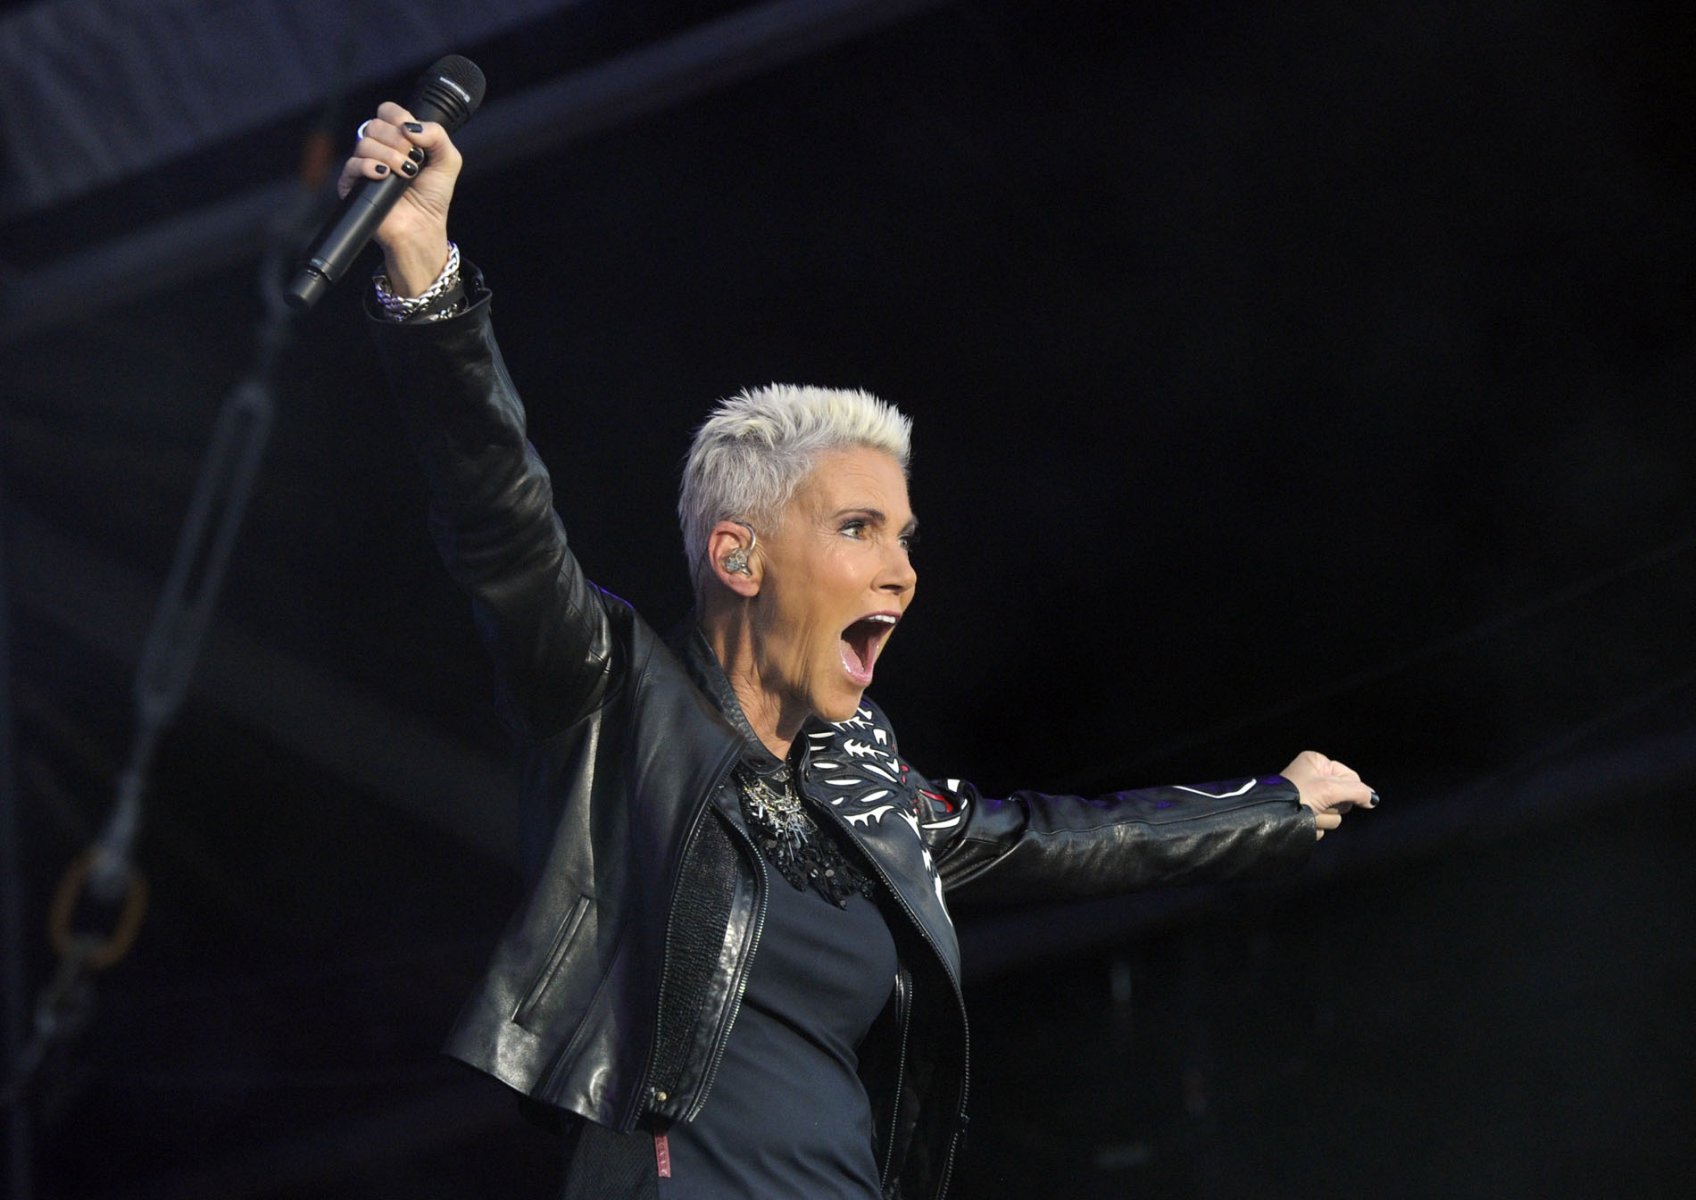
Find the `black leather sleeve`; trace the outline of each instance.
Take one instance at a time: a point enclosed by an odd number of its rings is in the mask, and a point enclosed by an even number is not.
[[[490,295],[474,267],[464,272],[471,303],[464,313],[440,322],[398,323],[372,318],[370,324],[409,439],[432,491],[430,527],[449,573],[472,598],[480,632],[495,662],[502,715],[518,735],[540,739],[560,730],[603,701],[615,667],[602,593],[583,577],[553,506],[550,476],[526,438],[525,412],[498,348],[490,322]]]
[[[919,782],[920,825],[951,901],[1006,903],[1098,896],[1157,886],[1216,881],[1293,867],[1305,861],[1316,839],[1312,812],[1298,803],[1296,788],[1281,777],[1272,776],[1190,786],[1154,787],[1087,797],[1018,792],[1004,799],[984,798],[966,781]]]

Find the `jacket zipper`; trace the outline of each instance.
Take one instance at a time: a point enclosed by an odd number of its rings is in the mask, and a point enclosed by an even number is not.
[[[899,1128],[911,1018],[912,986],[905,967],[898,967],[896,978],[896,1004],[900,1031],[894,1093],[882,1167],[880,1173],[880,1190],[887,1194],[894,1157],[895,1142]]]
[[[751,854],[757,869],[755,880],[757,907],[754,925],[734,983],[729,1013],[720,1030],[707,1070],[695,1099],[684,1119],[693,1120],[703,1108],[727,1048],[730,1034],[740,1011],[746,988],[746,976],[752,965],[762,934],[767,912],[769,880],[765,866],[750,838],[732,823],[727,823]]]
[[[828,805],[813,805],[817,809],[824,811],[861,851],[886,888],[939,961],[952,987],[960,1020],[962,1043],[961,1088],[954,1131],[951,1135],[938,1186],[933,1195],[939,1200],[945,1193],[951,1174],[959,1139],[965,1104],[969,1091],[969,1029],[967,1025],[962,989],[953,967],[925,926],[919,919],[904,895],[893,885],[887,872],[875,857],[853,833],[846,820]]]
[[[667,923],[662,948],[660,985],[656,999],[654,1029],[659,1030],[663,1025],[666,970],[671,961],[677,915],[676,910],[677,890],[681,880],[682,870],[699,836],[702,824],[712,803],[712,797],[727,776],[736,755],[733,747],[724,757],[715,774],[715,781],[696,810],[689,826],[678,862],[678,872],[672,879],[667,901]],[[653,1086],[654,1054],[656,1046],[650,1049],[640,1085],[633,1094],[634,1111],[629,1119],[634,1121],[650,1098]],[[690,1118],[699,1110],[697,1105],[690,1110]]]

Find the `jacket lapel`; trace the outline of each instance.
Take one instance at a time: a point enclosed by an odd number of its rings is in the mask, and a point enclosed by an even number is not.
[[[865,702],[854,716],[840,723],[811,725],[806,731],[806,759],[803,776],[809,795],[829,805],[884,871],[921,924],[957,972],[960,962],[954,929],[943,898],[941,880],[920,833],[908,771],[895,752],[894,736],[882,714]]]

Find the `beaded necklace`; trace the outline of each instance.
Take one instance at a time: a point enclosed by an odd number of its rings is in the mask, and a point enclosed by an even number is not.
[[[804,890],[810,885],[818,894],[839,908],[846,908],[850,896],[857,892],[870,899],[875,889],[875,881],[846,857],[837,839],[821,828],[804,805],[790,767],[786,764],[765,776],[743,763],[732,771],[743,815],[762,854],[796,890]]]

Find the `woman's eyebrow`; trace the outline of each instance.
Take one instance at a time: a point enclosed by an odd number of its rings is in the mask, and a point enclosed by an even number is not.
[[[833,513],[833,519],[851,515],[858,515],[870,518],[875,524],[888,524],[888,514],[874,506],[848,506]],[[915,516],[908,519],[901,532],[910,535],[918,529],[918,520]]]

